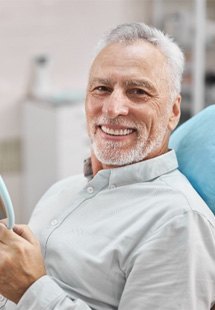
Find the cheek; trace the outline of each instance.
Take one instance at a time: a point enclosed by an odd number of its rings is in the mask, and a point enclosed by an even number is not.
[[[147,114],[147,118],[151,120],[155,125],[160,123],[164,123],[168,118],[169,112],[169,106],[167,103],[167,99],[162,98],[164,97],[161,97],[157,98],[151,102],[151,106],[148,106]]]
[[[167,126],[167,121],[166,114],[162,113],[159,109],[157,105],[153,107],[154,106],[150,105],[152,106],[146,105],[143,110],[136,114],[136,120],[138,121],[140,128],[139,126],[139,131],[140,135],[142,134],[146,134],[152,139],[156,137],[159,133],[160,132],[165,130]]]
[[[92,128],[92,123],[93,117],[91,109],[88,102],[86,100],[85,107],[85,116],[87,128],[88,133],[89,135],[91,131],[92,132],[91,126]]]
[[[94,104],[93,103],[91,100],[87,99],[85,103],[85,111],[86,119],[88,134],[91,136],[95,134],[95,122],[97,118],[99,113],[98,110],[97,106]]]
[[[86,100],[85,106],[85,110],[87,118],[87,119],[91,119],[93,118],[100,113],[101,109],[101,104],[97,104],[99,103],[94,99],[89,96],[88,96]]]
[[[95,108],[91,101],[87,98],[85,104],[85,111],[87,122],[87,123],[92,122],[90,121],[94,118],[95,112]]]
[[[146,105],[140,109],[139,110],[135,115],[135,118],[138,123],[143,124],[144,124],[147,129],[150,129],[156,120],[157,119],[156,115],[155,110],[150,107],[149,105]]]

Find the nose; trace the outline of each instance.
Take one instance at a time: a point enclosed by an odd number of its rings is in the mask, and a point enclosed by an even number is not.
[[[115,118],[121,115],[127,116],[125,115],[127,115],[129,111],[128,104],[126,96],[120,91],[115,91],[115,90],[107,97],[106,97],[103,103],[103,107],[102,110],[103,114],[104,114],[110,118],[114,119]]]

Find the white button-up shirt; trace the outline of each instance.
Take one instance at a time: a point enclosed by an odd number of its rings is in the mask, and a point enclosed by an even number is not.
[[[35,310],[83,310],[87,309],[106,310],[110,309],[129,310],[208,310],[215,302],[215,221],[214,216],[186,179],[177,169],[177,161],[173,150],[158,157],[135,164],[110,170],[101,170],[90,181],[82,176],[71,177],[54,185],[39,202],[30,221],[30,226],[40,240],[48,275],[41,278],[28,289],[16,307],[9,301],[4,309]]]

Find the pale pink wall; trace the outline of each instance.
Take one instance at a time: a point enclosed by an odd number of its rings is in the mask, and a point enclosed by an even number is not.
[[[103,32],[110,27],[118,23],[139,20],[147,20],[149,13],[147,7],[150,1],[136,0],[48,0],[0,0],[0,44],[1,48],[0,69],[0,139],[18,135],[20,131],[19,106],[18,102],[25,92],[29,70],[29,62],[34,55],[40,53],[45,53],[50,55],[51,61],[50,67],[52,79],[52,84],[54,89],[81,89],[85,87],[86,76],[91,53],[93,47]]]
[[[53,91],[64,89],[70,90],[74,89],[84,89],[86,84],[86,78],[92,51],[94,46],[104,31],[113,26],[122,22],[139,21],[148,21],[151,15],[151,0],[0,0],[0,7],[0,110],[0,141],[22,136],[21,135],[21,109],[22,99],[25,93],[28,81],[30,66],[30,61],[32,57],[39,53],[46,53],[51,57],[50,69],[51,80]],[[17,222],[23,222],[19,212],[23,208],[22,201],[22,172],[18,173],[4,175],[16,209]]]

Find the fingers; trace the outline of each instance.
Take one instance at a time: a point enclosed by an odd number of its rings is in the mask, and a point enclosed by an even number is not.
[[[4,224],[0,223],[0,293],[7,298],[16,303],[20,300],[21,297],[28,288],[33,283],[42,276],[46,274],[45,266],[39,242],[33,235],[30,229],[25,225],[15,225],[14,230],[10,230],[6,228]]]
[[[16,225],[13,227],[13,231],[18,235],[24,239],[30,242],[31,244],[35,244],[36,240],[37,241],[30,228],[26,225]]]
[[[21,241],[23,242],[25,240],[32,244],[37,244],[37,240],[34,236],[30,229],[27,225],[15,225],[13,229],[14,230],[10,230],[2,223],[0,223],[0,243],[6,244],[9,245],[14,244],[15,241]]]

